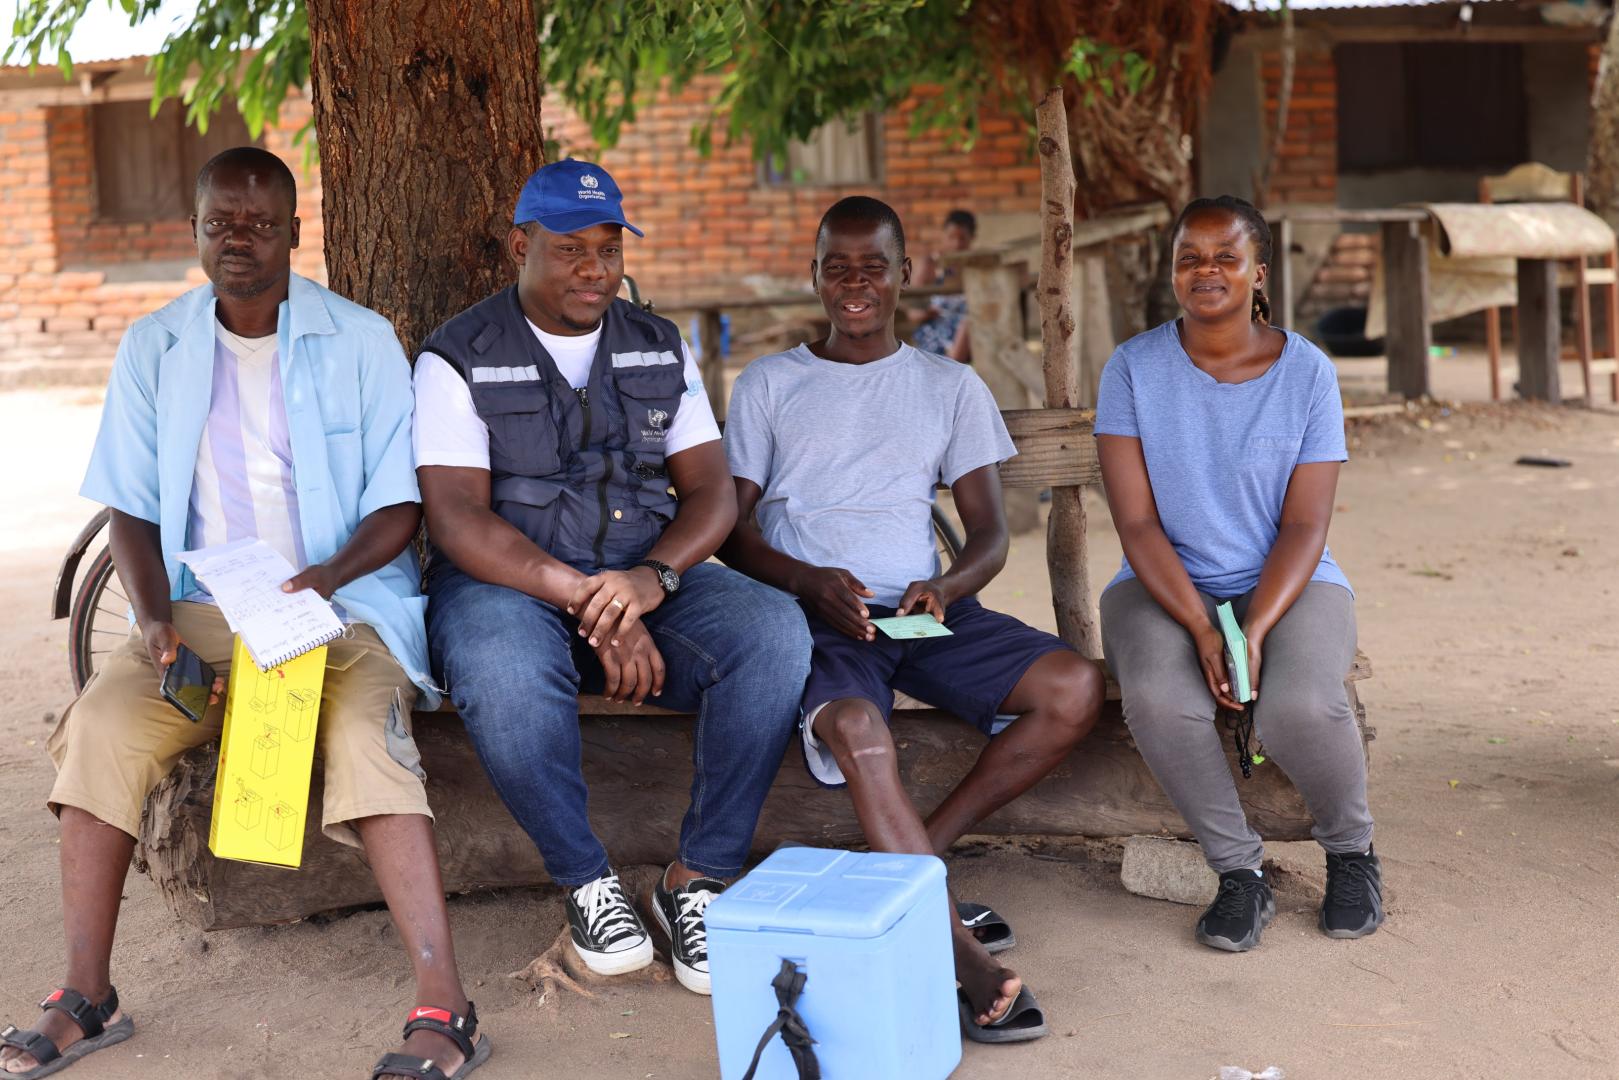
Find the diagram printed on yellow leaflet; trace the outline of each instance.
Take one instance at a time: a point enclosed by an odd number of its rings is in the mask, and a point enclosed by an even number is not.
[[[215,855],[290,866],[299,865],[306,820],[311,767],[319,715],[325,648],[319,649],[264,672],[249,662],[234,663],[228,695],[210,845]]]
[[[250,709],[263,719],[262,732],[253,740],[249,768],[252,774],[264,780],[272,780],[280,771],[282,738],[304,741],[313,735],[319,703],[319,690],[296,689],[283,693],[286,677],[283,667],[263,672],[257,671],[249,702]],[[243,829],[257,829],[262,821],[267,839],[274,848],[284,851],[299,835],[301,813],[285,800],[277,800],[265,818],[264,798],[238,777],[239,793],[236,800],[236,822]]]
[[[245,782],[238,777],[237,784],[237,794],[234,800],[235,820],[240,829],[253,830],[259,828],[263,820],[264,808],[262,795],[246,787]]]

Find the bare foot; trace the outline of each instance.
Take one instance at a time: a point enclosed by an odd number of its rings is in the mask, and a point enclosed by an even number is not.
[[[45,1010],[33,1029],[47,1036],[61,1052],[84,1038],[84,1031],[64,1013],[57,1009]],[[24,1072],[36,1067],[38,1063],[33,1055],[11,1047],[0,1048],[0,1076]],[[106,1026],[110,1026],[124,1018],[120,1009],[106,1021]]]
[[[954,924],[952,934],[957,979],[977,1014],[974,1021],[982,1027],[1004,1017],[1022,988],[1021,980],[1012,970],[1001,965],[987,952],[971,931],[960,925],[959,920],[952,920]]]

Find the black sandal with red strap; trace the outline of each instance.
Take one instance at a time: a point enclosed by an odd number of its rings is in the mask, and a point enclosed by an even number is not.
[[[454,1073],[448,1075],[436,1066],[433,1059],[398,1053],[386,1053],[373,1068],[370,1080],[381,1080],[388,1077],[402,1077],[414,1080],[462,1080],[491,1056],[492,1046],[488,1036],[475,1040],[478,1025],[475,1007],[469,1000],[467,1014],[463,1016],[450,1010],[431,1007],[419,1007],[411,1011],[403,1030],[403,1037],[407,1039],[415,1031],[428,1030],[450,1039],[462,1052],[465,1061]]]
[[[39,1080],[62,1070],[88,1054],[126,1040],[133,1034],[133,1020],[127,1016],[109,1026],[108,1021],[119,1010],[116,989],[110,989],[101,1005],[94,1005],[78,991],[64,987],[56,990],[40,1003],[40,1009],[61,1011],[81,1029],[84,1037],[62,1050],[45,1034],[35,1030],[22,1031],[11,1025],[0,1031],[0,1045],[19,1050],[35,1058],[35,1068],[13,1073],[0,1072],[6,1080]]]

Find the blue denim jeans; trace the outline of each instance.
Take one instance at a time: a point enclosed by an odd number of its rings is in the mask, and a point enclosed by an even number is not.
[[[551,605],[513,589],[477,581],[446,563],[430,579],[427,624],[434,673],[448,689],[484,766],[504,804],[537,845],[552,881],[564,886],[584,885],[609,871],[608,855],[589,825],[576,694],[601,689],[603,674],[594,653],[577,634],[577,621]],[[647,702],[696,714],[693,787],[680,835],[679,860],[689,869],[721,878],[741,873],[759,813],[794,729],[811,654],[809,633],[798,605],[788,596],[720,565],[704,563],[687,570],[678,592],[643,619],[666,663],[664,692]]]

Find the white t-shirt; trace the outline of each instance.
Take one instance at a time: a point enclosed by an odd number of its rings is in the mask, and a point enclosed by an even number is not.
[[[445,466],[489,469],[489,429],[477,413],[467,383],[452,365],[434,352],[423,352],[414,367],[415,408],[413,439],[417,466]],[[684,342],[686,391],[667,426],[664,453],[667,458],[693,446],[720,439],[720,433],[691,350]],[[563,336],[547,333],[530,322],[529,327],[573,389],[586,387],[601,335],[601,326],[585,335]]]
[[[299,571],[306,566],[276,335],[245,339],[226,330],[216,319],[211,405],[203,435],[199,443],[188,512],[187,545],[196,548],[252,537],[265,541]]]

